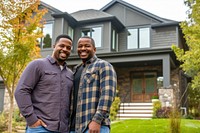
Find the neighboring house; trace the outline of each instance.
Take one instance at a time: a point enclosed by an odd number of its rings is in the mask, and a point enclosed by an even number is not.
[[[179,85],[182,94],[187,85],[187,80],[183,73],[179,69],[179,63],[176,59],[174,52],[171,49],[172,44],[184,49],[187,48],[183,36],[182,31],[179,26],[180,22],[175,21],[159,17],[121,0],[112,0],[112,1],[99,10],[90,9],[78,11],[70,14],[58,10],[53,7],[41,2],[41,8],[48,8],[49,11],[45,18],[47,22],[44,29],[45,38],[40,39],[41,53],[44,58],[52,53],[52,45],[54,42],[57,35],[64,33],[69,34],[74,40],[72,53],[70,57],[67,61],[67,63],[71,68],[81,62],[76,52],[78,38],[84,35],[92,36],[96,43],[97,51],[96,53],[98,57],[108,61],[113,65],[117,73],[118,79],[119,95],[121,99],[121,102],[131,103],[144,102],[150,102],[153,95],[158,93],[158,89],[162,87],[167,88],[175,84]]]

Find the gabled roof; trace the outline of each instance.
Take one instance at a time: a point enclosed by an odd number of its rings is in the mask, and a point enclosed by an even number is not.
[[[172,21],[174,20],[170,20],[168,19],[162,18],[153,14],[142,9],[128,3],[122,0],[112,0],[112,1],[100,9],[101,11],[105,11],[112,7],[114,4],[118,3],[123,5],[133,10],[135,10],[135,11],[145,15],[151,18],[161,22],[167,22]]]
[[[70,14],[71,16],[77,20],[79,24],[83,24],[96,23],[109,21],[113,22],[111,23],[116,26],[117,30],[120,30],[124,28],[124,25],[114,16],[105,12],[99,10],[89,9],[87,10],[81,10]]]
[[[48,4],[41,1],[40,0],[40,5],[43,6],[49,10],[50,10],[55,13],[60,13],[63,12],[49,5]]]
[[[88,20],[95,19],[104,18],[114,16],[109,14],[108,13],[97,10],[92,9],[89,9],[85,10],[81,10],[70,14],[78,21]]]

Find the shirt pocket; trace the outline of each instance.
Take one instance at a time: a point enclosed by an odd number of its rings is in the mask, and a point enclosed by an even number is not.
[[[55,72],[51,71],[44,71],[45,75],[44,73],[44,77],[45,83],[50,85],[51,84],[55,84],[56,81],[57,83],[58,78],[57,80],[57,75],[59,75]]]
[[[96,71],[89,73],[85,73],[84,78],[85,80],[88,84],[93,83],[96,79],[97,81],[97,75]]]

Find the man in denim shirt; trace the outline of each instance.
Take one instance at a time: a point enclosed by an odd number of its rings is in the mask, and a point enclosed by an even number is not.
[[[70,102],[73,85],[73,74],[71,70],[67,66],[66,61],[69,56],[71,52],[72,44],[72,39],[68,35],[59,35],[56,39],[52,56],[48,56],[43,59],[38,59],[33,61],[27,66],[22,75],[17,86],[15,93],[15,97],[21,113],[25,118],[27,122],[27,126],[26,133],[68,133],[69,131]]]
[[[78,41],[77,51],[79,56],[82,60],[81,64],[75,67],[74,80],[73,105],[73,109],[71,125],[70,131],[72,133],[76,132],[77,133],[110,133],[110,121],[109,116],[110,112],[110,108],[114,99],[116,90],[117,83],[116,74],[111,64],[105,61],[100,59],[95,55],[96,49],[94,40],[90,37],[84,36],[86,37],[81,37]]]

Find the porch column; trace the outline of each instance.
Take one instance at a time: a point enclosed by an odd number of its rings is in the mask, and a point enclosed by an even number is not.
[[[169,87],[170,85],[170,59],[169,55],[165,55],[163,58],[163,62],[162,66],[163,70],[163,79],[164,77],[163,82],[163,87],[166,88],[164,87]]]

